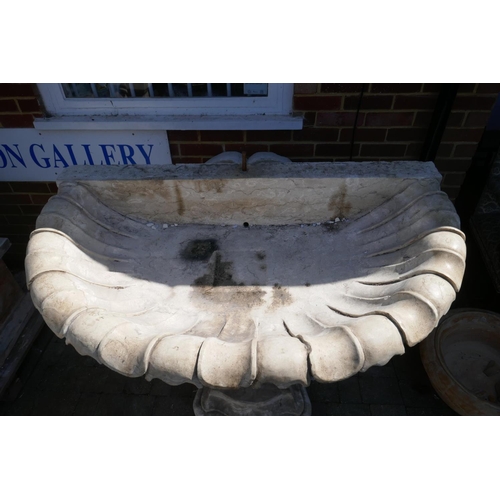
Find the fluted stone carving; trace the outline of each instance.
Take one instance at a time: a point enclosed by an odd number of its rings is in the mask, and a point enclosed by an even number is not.
[[[273,384],[282,390],[296,384],[308,386],[311,376],[322,382],[335,382],[389,361],[395,355],[424,339],[448,310],[461,284],[465,263],[465,242],[454,207],[440,188],[440,177],[432,163],[405,162],[337,164],[250,162],[249,172],[242,172],[233,164],[138,167],[70,167],[59,185],[59,191],[43,209],[30,240],[26,260],[27,278],[33,301],[51,329],[83,355],[88,355],[116,371],[130,377],[158,378],[173,385],[189,382],[199,387],[233,389]]]

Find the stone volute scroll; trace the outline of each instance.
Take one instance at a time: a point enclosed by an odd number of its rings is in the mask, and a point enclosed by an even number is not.
[[[243,172],[238,152],[217,157],[204,164],[99,167],[87,166],[69,167],[60,177],[57,194],[46,205],[31,236],[26,257],[27,279],[33,301],[52,331],[81,353],[128,377],[158,378],[171,386],[189,382],[199,388],[193,407],[196,415],[309,415],[311,410],[306,390],[312,379],[325,383],[340,381],[376,365],[382,365],[424,339],[434,329],[455,299],[465,271],[466,246],[455,209],[440,187],[441,176],[431,162],[296,163],[269,153],[251,156]]]

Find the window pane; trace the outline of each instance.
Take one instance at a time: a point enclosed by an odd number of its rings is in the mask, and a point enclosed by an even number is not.
[[[191,98],[208,97],[264,97],[268,95],[268,84],[212,83],[123,83],[62,83],[65,98],[141,98],[145,97],[164,98],[193,97]]]

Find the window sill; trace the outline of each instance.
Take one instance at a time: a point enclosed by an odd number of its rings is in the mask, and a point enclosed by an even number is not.
[[[41,130],[167,130],[295,130],[301,130],[303,125],[303,118],[284,115],[227,116],[182,116],[160,117],[116,116],[71,116],[34,119],[34,128]]]

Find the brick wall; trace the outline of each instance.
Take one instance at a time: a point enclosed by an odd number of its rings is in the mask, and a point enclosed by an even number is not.
[[[34,118],[43,116],[37,92],[36,84],[0,84],[0,128],[32,128]]]
[[[362,84],[295,84],[294,111],[304,117],[304,129],[295,131],[169,131],[171,151],[174,163],[184,162],[191,163],[204,162],[212,156],[225,151],[246,151],[248,155],[261,151],[269,151],[289,157],[295,161],[346,161],[350,159],[352,133]],[[354,140],[353,161],[371,161],[418,160],[421,152],[440,89],[440,84],[367,84],[361,103]],[[453,200],[457,195],[500,89],[500,84],[461,84],[435,162],[443,177],[442,187]]]
[[[57,193],[56,182],[2,182],[0,169],[0,235],[9,239],[12,245],[4,257],[5,262],[14,266],[22,265],[30,232],[34,229],[36,219],[41,210],[52,194]],[[0,128],[32,128],[34,118],[43,116],[35,84],[0,84]]]
[[[346,161],[350,158],[352,133],[360,96],[361,84],[295,84],[294,101],[294,112],[304,117],[304,130],[250,131],[168,131],[173,163],[200,163],[224,151],[245,151],[248,156],[256,152],[269,151],[289,157],[295,161]],[[440,84],[372,84],[365,85],[354,138],[353,161],[370,161],[418,160],[440,89]],[[456,197],[480,140],[491,110],[500,89],[500,84],[461,84],[451,112],[435,162],[443,177],[442,187],[452,199]],[[7,236],[14,246],[4,257],[14,265],[21,265],[24,258],[26,245],[37,216],[50,196],[56,192],[55,183],[35,182],[2,182],[0,170],[0,236]],[[33,117],[42,116],[36,86],[31,84],[0,84],[0,128],[33,127]]]

